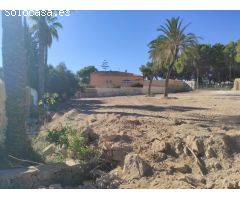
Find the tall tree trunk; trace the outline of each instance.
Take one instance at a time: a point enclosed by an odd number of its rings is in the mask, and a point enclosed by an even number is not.
[[[38,90],[40,99],[43,95],[45,91],[45,40],[44,42],[45,38],[44,36],[45,32],[45,17],[41,16],[40,19],[39,42],[39,58],[38,75],[39,76],[38,78],[39,84],[38,82],[39,92]]]
[[[46,44],[45,49],[45,53],[44,60],[45,70],[47,66],[48,52],[48,48]]]
[[[13,154],[17,156],[21,156],[27,155],[28,151],[28,147],[29,142],[27,138],[25,127],[26,115],[26,104],[25,106],[26,98],[26,52],[24,46],[24,32],[22,22],[22,18],[18,16],[5,16],[5,12],[2,10],[2,27],[3,31],[2,38],[2,56],[3,60],[4,74],[6,94],[6,114],[8,121],[6,131],[6,149],[8,153]]]
[[[229,82],[231,82],[232,76],[232,65],[230,63],[229,76]]]
[[[196,72],[197,72],[196,75],[196,89],[199,89],[199,69],[197,67]]]
[[[169,80],[172,66],[171,68],[171,65],[168,69],[168,70],[165,81],[164,95],[165,98],[169,97],[168,96],[168,90]]]
[[[154,77],[152,77],[149,82],[148,92],[148,96],[151,96],[151,89],[153,78]]]

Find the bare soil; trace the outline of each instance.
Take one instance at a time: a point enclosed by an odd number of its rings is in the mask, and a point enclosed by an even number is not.
[[[89,126],[99,138],[97,144],[101,148],[108,149],[108,144],[112,145],[122,143],[128,153],[133,152],[137,154],[147,162],[153,168],[153,174],[150,176],[137,178],[130,180],[125,178],[122,171],[124,158],[118,159],[118,167],[109,173],[115,175],[121,180],[117,187],[120,188],[240,188],[240,93],[231,91],[207,91],[202,90],[185,93],[170,94],[168,99],[163,99],[161,94],[153,97],[148,97],[143,95],[133,96],[125,96],[98,98],[88,98],[72,100],[63,106],[60,112],[54,115],[52,121],[46,126],[50,129],[66,125],[77,128]],[[104,137],[110,135],[120,135],[120,138]],[[159,151],[158,146],[164,147]],[[168,145],[171,147],[163,149]]]

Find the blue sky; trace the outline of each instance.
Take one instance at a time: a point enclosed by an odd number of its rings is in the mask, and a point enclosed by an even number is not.
[[[225,44],[231,41],[237,41],[240,37],[240,11],[75,11],[68,17],[58,17],[64,28],[59,31],[59,41],[54,41],[52,46],[49,51],[49,63],[55,65],[61,62],[65,62],[68,68],[74,72],[87,65],[95,65],[100,71],[103,60],[107,60],[111,70],[116,70],[127,71],[139,74],[140,73],[138,69],[141,64],[145,64],[148,60],[148,43],[158,35],[157,28],[168,18],[180,16],[185,23],[191,23],[187,31],[192,32],[203,38],[202,43],[208,43],[213,44],[219,42]],[[1,57],[0,62],[2,62]],[[1,42],[1,34],[0,37]]]

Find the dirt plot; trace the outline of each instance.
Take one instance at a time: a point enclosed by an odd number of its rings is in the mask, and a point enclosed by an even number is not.
[[[169,99],[163,99],[161,94],[153,97],[147,97],[142,95],[100,98],[89,98],[73,100],[65,105],[61,111],[54,116],[52,121],[47,125],[50,129],[58,127],[60,124],[75,127],[80,127],[89,126],[98,137],[96,145],[104,151],[107,158],[117,163],[116,168],[106,174],[99,179],[108,179],[104,183],[103,188],[222,188],[240,188],[240,93],[229,91],[194,91],[194,92],[171,94]],[[135,173],[137,169],[140,173]],[[146,172],[145,165],[148,169]]]

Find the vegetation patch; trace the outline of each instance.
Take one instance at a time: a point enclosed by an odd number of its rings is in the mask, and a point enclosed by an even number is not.
[[[96,157],[97,153],[91,145],[90,147],[90,145],[85,137],[85,133],[84,130],[79,130],[68,127],[62,127],[49,131],[48,132],[47,137],[47,141],[54,144],[58,147],[59,151],[56,154],[57,160],[61,160],[60,161],[64,160],[64,158],[69,157],[76,160],[79,160],[86,161]]]

